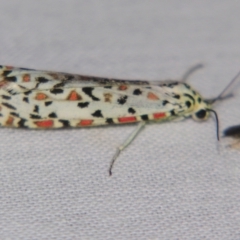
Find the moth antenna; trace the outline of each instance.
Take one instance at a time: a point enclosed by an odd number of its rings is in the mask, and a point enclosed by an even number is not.
[[[237,80],[240,75],[240,72],[238,72],[238,73],[230,82],[218,96],[218,97],[211,99],[205,100],[210,104],[212,104],[216,102],[216,101],[223,100],[232,96],[233,96],[233,93],[231,93],[225,96],[224,95],[231,87]]]
[[[219,131],[219,119],[217,113],[217,112],[212,109],[206,109],[207,111],[212,112],[213,112],[214,116],[215,114],[216,122],[216,132],[218,141],[220,141],[220,139],[219,134],[220,136]]]
[[[182,78],[181,81],[181,82],[185,82],[189,79],[190,75],[191,75],[196,71],[204,67],[204,65],[202,64],[198,64],[194,66],[189,69],[184,73]]]

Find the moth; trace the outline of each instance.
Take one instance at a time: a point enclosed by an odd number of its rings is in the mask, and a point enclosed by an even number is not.
[[[160,82],[133,80],[133,81],[110,78],[106,78],[72,74],[47,71],[43,71],[5,66],[0,66],[0,126],[6,127],[45,129],[71,127],[86,127],[115,124],[139,123],[134,131],[118,149],[112,160],[109,170],[109,174],[112,174],[113,165],[119,154],[131,142],[144,126],[146,122],[153,121],[159,122],[192,117],[194,120],[201,121],[208,119],[211,112],[215,114],[217,121],[217,137],[218,135],[218,121],[217,114],[212,108],[212,104],[218,100],[223,99],[226,91],[239,74],[234,78],[230,84],[217,98],[211,99],[205,99],[185,81],[193,71],[203,66],[198,65],[187,71],[181,81],[172,81]]]

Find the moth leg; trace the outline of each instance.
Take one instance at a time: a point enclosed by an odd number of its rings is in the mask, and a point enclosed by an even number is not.
[[[130,144],[139,133],[144,126],[145,126],[146,122],[143,121],[141,122],[137,125],[137,127],[131,134],[124,142],[121,146],[119,146],[111,162],[109,170],[109,174],[111,177],[112,173],[112,169],[115,162],[117,158],[121,152],[123,150]]]
[[[194,73],[196,71],[204,67],[204,65],[202,64],[198,64],[188,69],[183,75],[181,79],[181,82],[185,82],[189,79],[190,75]]]

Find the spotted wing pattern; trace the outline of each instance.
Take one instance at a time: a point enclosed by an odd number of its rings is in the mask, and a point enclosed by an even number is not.
[[[1,126],[34,128],[50,128],[94,126],[99,125],[128,123],[152,120],[165,120],[190,115],[194,101],[186,97],[186,94],[191,95],[196,94],[186,83],[174,82],[154,84],[150,82],[137,80],[133,81],[112,79],[70,74],[9,67],[5,66],[0,66],[0,122]]]

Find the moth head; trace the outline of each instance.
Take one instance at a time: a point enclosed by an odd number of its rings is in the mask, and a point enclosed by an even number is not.
[[[205,109],[201,108],[203,109],[201,109],[194,113],[192,117],[193,117],[194,120],[199,121],[205,120],[209,118],[209,111]]]
[[[206,100],[205,100],[200,103],[202,104],[197,105],[196,109],[192,115],[192,117],[194,120],[201,121],[208,119],[210,115],[210,113],[213,113],[215,116],[216,120],[217,138],[219,141],[219,122],[217,112],[212,109],[211,106],[212,105],[210,101]]]
[[[208,119],[210,114],[209,111],[209,110],[211,107],[209,103],[205,101],[204,101],[200,98],[198,98],[198,104],[196,104],[195,110],[192,115],[192,118],[197,121],[203,121]]]

